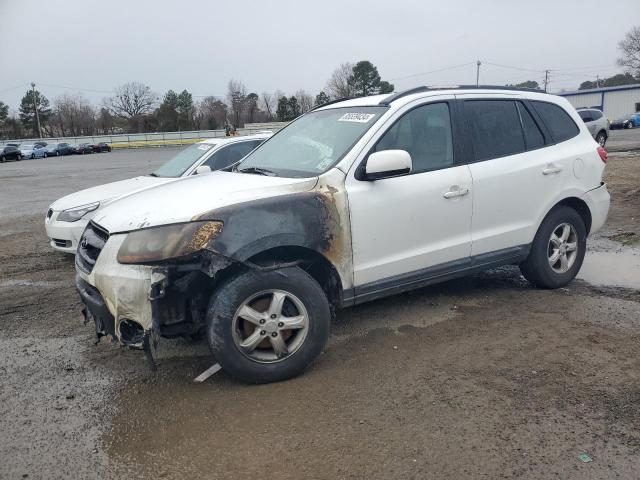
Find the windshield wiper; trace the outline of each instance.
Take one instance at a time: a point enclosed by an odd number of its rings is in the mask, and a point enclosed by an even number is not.
[[[272,171],[264,168],[258,167],[248,167],[243,169],[237,170],[237,171],[241,173],[258,174],[268,176],[276,176],[275,172]]]
[[[157,174],[152,172],[153,173],[149,173],[148,175],[154,177],[158,177],[158,176]]]

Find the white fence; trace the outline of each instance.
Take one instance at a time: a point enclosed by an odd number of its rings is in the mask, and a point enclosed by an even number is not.
[[[224,129],[212,130],[189,131],[179,132],[166,132],[131,134],[100,135],[72,137],[48,137],[44,138],[7,140],[0,141],[0,146],[8,143],[31,144],[38,141],[42,141],[48,144],[65,142],[75,146],[81,143],[93,143],[106,142],[114,148],[133,148],[186,145],[203,139],[225,137],[226,133]],[[237,130],[237,135],[249,135],[267,131],[275,132],[284,127],[289,122],[270,122],[272,123],[248,124]]]

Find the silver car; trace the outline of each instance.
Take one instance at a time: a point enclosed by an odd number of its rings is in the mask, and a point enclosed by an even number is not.
[[[20,149],[21,153],[24,158],[29,158],[33,159],[38,158],[47,157],[48,153],[46,147],[41,144],[21,144]]]
[[[603,147],[604,147],[608,138],[610,127],[608,119],[603,114],[600,110],[593,108],[578,109],[577,111],[580,116],[589,130],[594,139]]]

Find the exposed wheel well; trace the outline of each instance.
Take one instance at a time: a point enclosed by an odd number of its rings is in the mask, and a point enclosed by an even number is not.
[[[300,266],[317,281],[325,292],[332,308],[340,304],[342,299],[342,284],[339,274],[333,265],[321,254],[313,250],[304,247],[294,246],[282,246],[267,250],[255,255],[248,260],[261,266],[270,266],[280,262],[283,263],[299,261],[301,262]]]
[[[608,135],[605,129],[601,129],[597,134],[596,136],[600,135],[601,133],[605,135],[605,137],[608,137]]]
[[[585,224],[587,235],[591,229],[592,220],[591,213],[587,204],[582,200],[576,197],[570,197],[564,199],[556,204],[550,211],[550,212],[557,208],[561,206],[567,206],[572,208],[577,211],[582,218]]]

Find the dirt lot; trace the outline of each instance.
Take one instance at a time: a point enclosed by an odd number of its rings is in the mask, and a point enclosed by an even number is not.
[[[635,282],[640,278],[640,251],[631,245],[640,233],[640,156],[612,156],[606,174],[614,202],[606,229],[591,240],[587,261],[591,283],[578,279],[564,289],[549,291],[535,290],[511,266],[339,312],[327,350],[304,376],[284,383],[261,386],[241,385],[219,373],[202,385],[191,380],[211,363],[205,345],[166,341],[161,345],[162,363],[156,374],[149,372],[139,354],[103,342],[94,347],[92,326],[83,326],[73,285],[73,260],[68,256],[51,252],[44,240],[43,215],[48,203],[63,194],[95,183],[147,172],[173,152],[160,150],[1,165],[0,205],[0,333],[0,478],[120,478],[126,474],[143,478],[342,478],[365,479],[448,478],[491,478],[636,479],[640,470],[640,293]],[[630,279],[627,287],[614,286],[618,273]],[[577,457],[585,452],[594,460],[585,464]],[[622,261],[612,264],[606,254]]]

